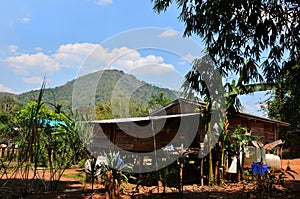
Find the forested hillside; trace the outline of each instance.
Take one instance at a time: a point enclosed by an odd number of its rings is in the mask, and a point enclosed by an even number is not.
[[[64,85],[58,87],[52,88],[46,88],[44,92],[43,101],[47,103],[56,104],[62,104],[64,108],[71,107],[73,91],[73,86],[75,81],[81,82],[76,86],[77,92],[82,93],[91,86],[89,82],[98,83],[97,88],[95,95],[95,103],[101,102],[102,103],[109,104],[112,97],[112,92],[116,96],[121,99],[128,98],[128,95],[130,95],[130,99],[133,103],[142,104],[142,103],[147,104],[150,97],[159,93],[163,92],[166,97],[174,99],[178,97],[181,94],[179,92],[170,90],[166,88],[162,88],[148,84],[148,83],[138,80],[135,76],[116,70],[107,70],[103,71],[100,71],[83,76],[69,82]],[[20,103],[24,104],[30,101],[34,100],[38,98],[39,90],[35,90],[20,94],[17,97]],[[121,89],[116,89],[117,82],[121,85]],[[86,100],[84,95],[79,97],[83,100]]]

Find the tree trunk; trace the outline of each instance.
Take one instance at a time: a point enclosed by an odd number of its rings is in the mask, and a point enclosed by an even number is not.
[[[212,152],[211,139],[210,123],[211,122],[208,122],[207,127],[207,133],[208,147],[209,155],[208,153],[209,157],[209,186],[213,186],[214,184],[213,162]]]
[[[244,147],[242,144],[241,148],[241,152],[242,154],[241,158],[243,158],[239,161],[241,161],[240,168],[240,180],[244,180]]]
[[[180,160],[179,167],[180,165],[179,179],[180,183],[179,181],[179,190],[181,197],[183,194],[183,158],[184,157],[180,158]]]
[[[203,186],[204,186],[203,173],[203,160],[204,162],[203,158],[201,158],[200,163],[200,185]]]

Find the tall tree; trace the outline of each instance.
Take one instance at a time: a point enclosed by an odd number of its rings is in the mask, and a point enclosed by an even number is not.
[[[280,80],[282,71],[292,62],[299,59],[300,45],[300,40],[299,36],[300,32],[299,15],[300,17],[299,1],[295,0],[279,0],[275,1],[271,0],[260,1],[246,0],[234,0],[230,1],[220,0],[209,1],[205,0],[151,0],[154,4],[153,8],[157,13],[165,12],[170,5],[175,2],[180,11],[179,20],[183,22],[185,26],[184,36],[198,35],[203,39],[209,54],[224,78],[233,74],[238,77],[238,82],[233,81],[225,85],[227,90],[226,100],[227,102],[227,112],[234,113],[237,109],[238,95],[267,89],[274,88],[273,85],[248,85],[252,83],[267,82],[277,82]],[[199,67],[194,65],[190,72],[186,76],[187,82],[184,86],[206,96],[207,89],[202,80]],[[209,182],[212,183],[211,168],[210,169]],[[286,58],[286,63],[282,60]]]
[[[1,109],[3,113],[12,113],[13,109],[17,107],[19,104],[18,100],[15,96],[11,95],[2,95],[4,96],[0,97],[0,103]]]
[[[14,129],[14,125],[13,123],[14,119],[14,115],[20,107],[20,105],[16,97],[12,95],[5,95],[4,93],[4,95],[0,97],[0,108],[1,106],[0,113],[0,140],[9,139],[13,139],[16,133],[16,132]]]
[[[237,96],[252,93],[258,91],[262,91],[271,90],[277,87],[272,83],[264,83],[248,84],[250,76],[254,77],[258,79],[261,78],[259,74],[248,69],[252,68],[248,66],[249,62],[246,62],[244,66],[240,72],[239,78],[236,82],[234,79],[231,83],[227,83],[224,85],[225,89],[226,112],[226,116],[235,114],[240,111],[241,104]],[[210,130],[210,116],[212,105],[212,99],[211,94],[209,88],[209,84],[213,79],[209,82],[205,81],[200,69],[207,63],[206,59],[194,59],[192,69],[187,73],[185,77],[186,81],[184,82],[183,87],[185,92],[184,94],[189,96],[193,94],[202,96],[207,105],[205,111],[202,110],[205,117],[205,130],[207,134],[209,149],[212,150],[212,138],[214,135]],[[224,167],[222,158],[223,160],[225,146],[224,146],[227,135],[226,123],[225,122],[222,133],[218,132],[223,139],[220,140],[221,144],[220,148],[222,148],[221,155],[221,160],[217,160],[221,163],[221,167]],[[209,164],[209,185],[213,185],[215,182],[215,178],[213,172],[213,164],[212,151],[208,154]],[[223,172],[225,168],[221,168],[221,172]],[[222,178],[218,180],[222,182]],[[219,175],[220,178],[224,175]],[[250,71],[251,75],[248,75]]]
[[[291,124],[289,127],[283,129],[279,127],[279,134],[280,138],[286,140],[286,129],[291,131],[300,129],[300,124],[299,120],[300,116],[300,78],[299,80],[300,72],[300,61],[297,62],[291,63],[287,65],[285,69],[282,73],[282,81],[279,87],[274,91],[272,93],[271,99],[267,100],[267,109],[269,116],[279,120],[285,121]]]
[[[284,64],[283,59],[287,58],[288,62],[299,59],[300,45],[300,11],[299,0],[266,0],[262,1],[258,0],[230,0],[232,1],[218,0],[211,1],[203,0],[151,0],[154,4],[153,8],[157,13],[165,12],[172,3],[175,3],[180,11],[179,20],[183,22],[185,26],[184,36],[188,36],[195,34],[202,38],[210,55],[215,61],[223,76],[226,76],[232,72],[238,74],[243,67],[246,60],[249,60],[249,66],[254,68],[260,65],[266,81],[271,82],[277,81]]]
[[[156,95],[152,95],[150,99],[148,101],[149,108],[152,110],[154,110],[166,105],[167,104],[173,101],[172,100],[172,99],[165,96],[164,92],[160,92],[160,93]]]
[[[105,119],[110,119],[114,118],[111,107],[110,105],[100,102],[99,102],[95,108],[96,114],[96,118],[100,120]]]

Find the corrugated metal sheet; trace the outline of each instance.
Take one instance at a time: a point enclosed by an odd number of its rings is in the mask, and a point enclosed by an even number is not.
[[[89,122],[92,123],[104,124],[115,123],[122,123],[131,122],[146,121],[157,120],[173,118],[186,117],[200,115],[200,113],[189,113],[187,114],[179,114],[173,115],[155,116],[140,117],[126,118],[119,118],[103,120],[96,120]]]

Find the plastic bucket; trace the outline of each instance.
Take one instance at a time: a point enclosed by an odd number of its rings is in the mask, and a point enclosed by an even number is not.
[[[252,172],[255,176],[256,175],[260,172],[260,162],[253,162],[252,165]]]
[[[268,165],[262,165],[261,167],[260,165],[259,173],[261,176],[265,175],[265,174],[269,169]]]

